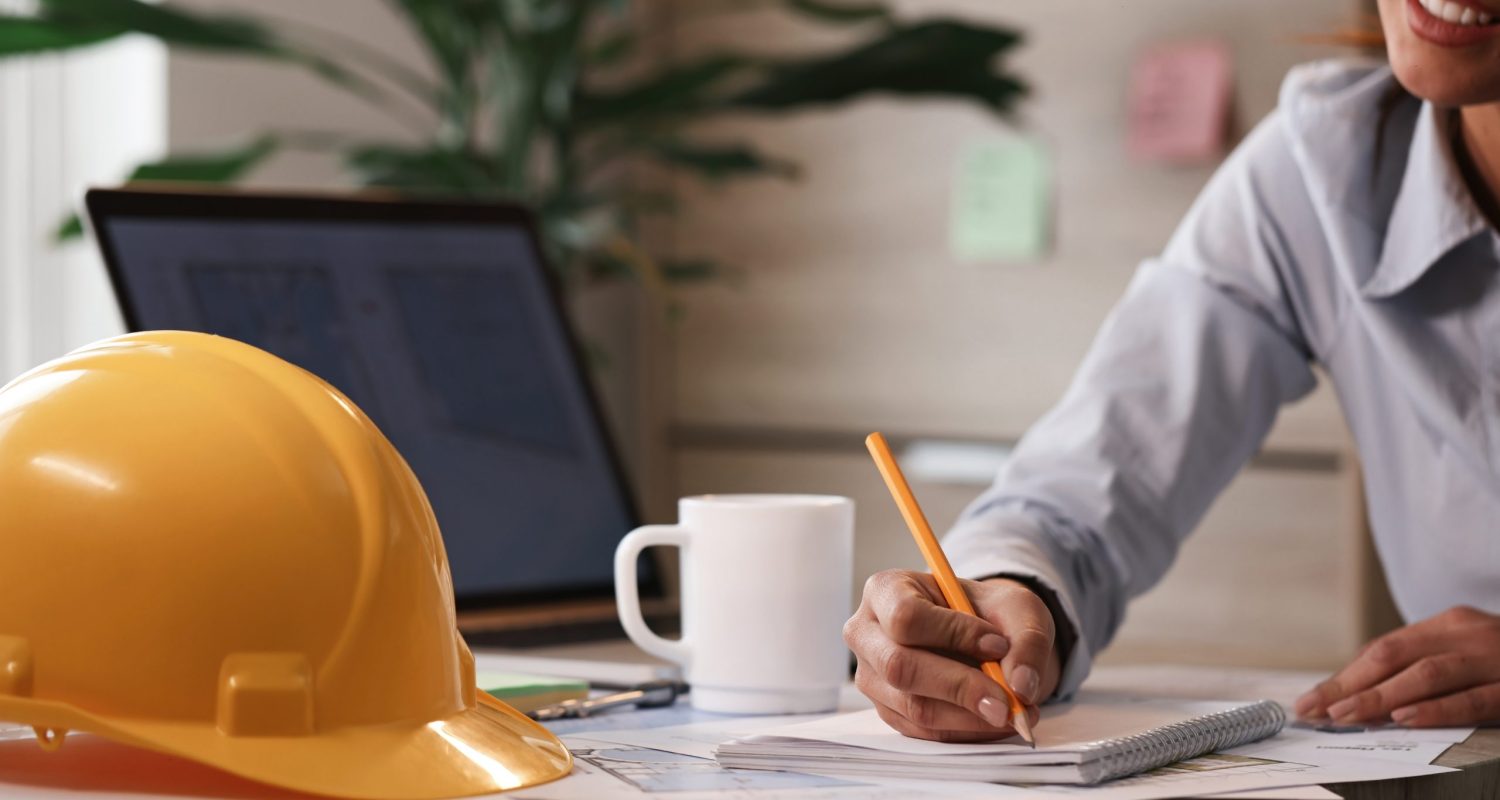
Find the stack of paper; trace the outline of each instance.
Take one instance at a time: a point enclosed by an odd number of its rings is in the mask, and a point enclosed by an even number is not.
[[[1474,729],[1413,730],[1385,728],[1334,733],[1291,723],[1274,737],[1095,786],[1021,785],[952,780],[941,771],[930,779],[904,779],[846,775],[726,769],[712,759],[715,750],[727,742],[774,734],[819,717],[735,717],[707,714],[683,706],[572,721],[558,731],[578,759],[579,775],[525,793],[525,800],[591,800],[604,796],[696,800],[715,791],[740,790],[744,799],[853,800],[940,798],[1030,798],[1050,795],[1081,796],[1095,800],[1135,800],[1208,796],[1231,800],[1329,800],[1335,796],[1314,784],[1386,780],[1452,771],[1429,763],[1453,743],[1464,740]],[[1102,668],[1090,683],[1121,699],[1272,696],[1286,701],[1326,675],[1194,668],[1114,668]],[[841,706],[846,713],[869,708],[869,703],[850,687]]]

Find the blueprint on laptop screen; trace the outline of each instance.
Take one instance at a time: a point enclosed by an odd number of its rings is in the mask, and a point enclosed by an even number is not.
[[[569,341],[529,239],[521,228],[496,224],[126,218],[108,221],[126,298],[142,328],[205,331],[254,344],[315,373],[345,393],[373,419],[412,467],[430,498],[442,532],[459,595],[522,593],[605,585],[611,581],[614,546],[631,525],[631,514]]]

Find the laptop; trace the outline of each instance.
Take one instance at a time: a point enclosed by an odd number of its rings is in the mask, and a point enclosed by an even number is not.
[[[632,497],[595,399],[585,365],[564,313],[531,216],[518,206],[299,195],[92,190],[86,195],[88,213],[129,330],[179,329],[219,334],[255,345],[315,373],[345,393],[371,417],[413,468],[434,507],[450,562],[461,628],[472,645],[524,645],[621,637],[613,599],[613,555],[617,542],[640,522]],[[671,617],[654,564],[642,564],[640,592],[658,619]]]

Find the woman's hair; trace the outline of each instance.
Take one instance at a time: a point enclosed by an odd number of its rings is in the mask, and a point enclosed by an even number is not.
[[[1305,42],[1312,44],[1319,44],[1353,48],[1373,54],[1384,54],[1386,42],[1378,15],[1366,14],[1345,26],[1326,33],[1309,35],[1302,37]]]

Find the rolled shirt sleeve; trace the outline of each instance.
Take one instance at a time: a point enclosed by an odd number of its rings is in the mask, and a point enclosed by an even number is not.
[[[1293,260],[1272,207],[1295,209],[1308,202],[1275,115],[1258,127],[1208,184],[1161,257],[1144,263],[1105,322],[1065,396],[1022,439],[994,484],[965,511],[944,545],[962,577],[1019,576],[1049,589],[1075,642],[1066,657],[1059,695],[1071,695],[1088,675],[1093,655],[1107,645],[1122,622],[1126,602],[1156,584],[1213,500],[1261,444],[1282,405],[1307,394],[1315,385],[1312,351],[1287,288]]]

